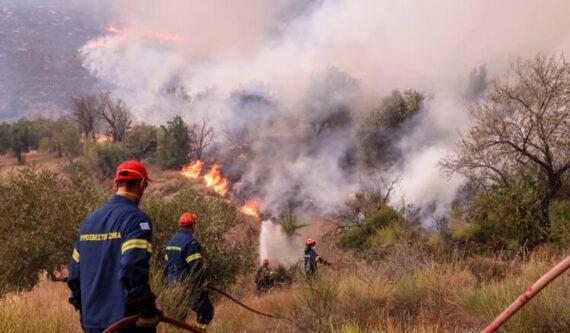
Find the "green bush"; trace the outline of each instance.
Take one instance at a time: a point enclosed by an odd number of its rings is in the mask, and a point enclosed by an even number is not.
[[[107,178],[115,174],[117,166],[127,158],[127,154],[124,147],[120,144],[105,142],[93,145],[91,148],[89,159],[94,169],[99,172],[101,176]]]
[[[478,195],[474,200],[469,216],[472,230],[464,233],[472,236],[474,241],[485,245],[491,249],[500,249],[517,250],[522,247],[531,247],[547,239],[548,231],[541,226],[540,219],[531,208],[536,202],[537,194],[534,184],[524,179],[520,179],[508,187],[496,186],[489,190]]]
[[[11,143],[10,147],[19,164],[25,164],[25,154],[31,150],[37,147],[37,142],[38,140],[36,136],[32,126],[32,122],[22,119],[17,122],[11,125]]]
[[[5,154],[10,150],[11,144],[11,126],[7,123],[4,122],[0,124],[0,155],[4,155]]]
[[[378,106],[369,113],[362,121],[357,133],[357,140],[359,152],[362,162],[369,167],[377,167],[377,164],[392,161],[397,153],[392,147],[394,142],[399,138],[398,131],[406,120],[410,119],[421,110],[427,97],[421,92],[414,90],[407,90],[402,93],[398,90],[394,90],[391,94],[382,98]]]
[[[166,243],[178,229],[177,221],[182,212],[190,211],[198,215],[199,219],[197,226],[197,236],[202,246],[208,270],[209,281],[214,285],[223,287],[234,282],[238,274],[251,270],[253,266],[255,252],[251,245],[238,242],[233,242],[226,239],[227,232],[240,222],[240,216],[235,208],[226,201],[220,198],[206,196],[187,186],[171,197],[167,199],[159,194],[150,195],[144,198],[142,208],[152,218],[154,229],[154,242],[156,251],[154,255],[156,270],[161,270],[163,265],[164,247]]]
[[[550,208],[550,218],[551,224],[550,237],[550,241],[556,246],[563,249],[570,245],[570,200],[566,200],[553,203]]]
[[[32,288],[38,281],[41,272],[55,273],[69,262],[79,226],[84,217],[103,200],[101,193],[79,179],[67,180],[50,171],[26,168],[12,173],[0,181],[0,244],[0,268],[0,294],[9,291]]]
[[[45,134],[40,138],[39,143],[40,149],[51,152],[56,153],[58,157],[65,157],[71,164],[75,158],[81,155],[83,148],[81,142],[81,134],[75,124],[69,120],[59,119],[50,123],[49,130],[45,130]]]
[[[363,215],[363,221],[356,223],[350,224],[345,232],[341,237],[340,244],[344,248],[360,250],[365,250],[373,246],[377,246],[382,239],[388,239],[392,240],[400,235],[404,232],[404,226],[407,222],[398,212],[384,203],[380,202],[376,202],[366,209]],[[401,228],[394,227],[398,225],[403,227]]]
[[[163,169],[180,169],[188,160],[190,152],[190,138],[189,129],[187,125],[180,116],[176,116],[173,120],[169,121],[166,126],[161,126],[158,133],[158,137],[157,156],[158,162]]]
[[[136,125],[129,130],[125,144],[126,151],[129,157],[138,160],[149,159],[153,159],[155,156],[157,148],[157,141],[158,131],[156,127],[145,123]]]

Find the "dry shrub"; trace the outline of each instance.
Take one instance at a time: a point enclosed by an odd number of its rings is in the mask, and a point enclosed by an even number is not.
[[[62,283],[43,281],[28,293],[12,294],[8,295],[0,301],[0,332],[11,333],[18,333],[22,332],[31,333],[56,332],[81,332],[78,314],[74,309],[67,301],[67,297],[68,293],[66,285]]]
[[[477,278],[479,282],[486,283],[490,281],[497,280],[501,280],[507,276],[508,272],[512,271],[513,267],[510,263],[499,259],[489,257],[479,256],[475,256],[467,259],[466,264],[470,272]]]

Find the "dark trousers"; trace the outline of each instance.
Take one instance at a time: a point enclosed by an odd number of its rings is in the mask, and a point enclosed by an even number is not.
[[[202,291],[199,296],[197,301],[195,302],[191,308],[197,315],[196,319],[198,324],[203,325],[207,325],[212,321],[214,314],[214,308],[213,304],[210,299],[207,291]]]

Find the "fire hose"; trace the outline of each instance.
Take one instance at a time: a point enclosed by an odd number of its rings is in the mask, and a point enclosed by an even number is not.
[[[570,268],[570,256],[567,256],[566,258],[555,266],[532,285],[522,294],[484,329],[481,333],[490,333],[494,332],[502,326],[506,322],[519,310],[545,287],[557,278],[568,269]]]
[[[160,321],[194,333],[200,333],[204,331],[200,329],[183,322],[161,315],[160,317]],[[140,314],[126,317],[114,323],[102,332],[104,333],[111,333],[129,324],[134,324],[139,318]]]
[[[228,294],[221,290],[211,286],[206,286],[206,288],[216,292],[242,307],[254,313],[267,317],[276,319],[289,320],[289,319],[261,312],[250,307],[244,304]],[[161,315],[160,317],[160,321],[186,330],[190,332],[197,333],[204,332],[200,329],[180,321]],[[103,333],[111,333],[129,324],[135,323],[140,316],[141,315],[134,315],[122,319],[114,323],[106,329]]]
[[[261,312],[250,307],[244,304],[228,294],[223,291],[211,286],[207,285],[206,288],[216,292],[230,300],[240,306],[246,309],[251,312],[270,318],[291,321],[291,319],[286,318]]]
[[[225,297],[233,302],[249,311],[265,317],[276,319],[291,321],[290,319],[262,312],[254,309],[241,302],[225,292],[219,289],[212,286],[207,285],[206,288],[211,290]],[[190,325],[180,321],[161,315],[160,317],[160,321],[192,332],[202,332],[202,330]],[[110,333],[125,326],[125,325],[134,323],[140,316],[140,314],[126,317],[116,322],[107,328],[103,333]],[[52,278],[52,281],[61,282],[67,282],[67,277],[62,278]]]

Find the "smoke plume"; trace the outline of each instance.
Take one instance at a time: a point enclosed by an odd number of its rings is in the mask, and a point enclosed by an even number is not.
[[[107,34],[80,49],[85,67],[112,86],[114,95],[126,101],[138,119],[160,123],[178,114],[191,123],[205,119],[216,129],[217,153],[226,156],[225,172],[238,175],[234,190],[254,193],[261,201],[263,210],[276,213],[283,204],[292,200],[323,213],[334,213],[349,195],[357,191],[364,176],[359,173],[355,143],[355,132],[363,117],[392,89],[417,89],[433,96],[396,145],[402,156],[386,173],[399,178],[393,202],[410,204],[437,214],[445,214],[462,179],[445,177],[436,164],[452,149],[459,133],[466,128],[465,105],[468,101],[469,73],[483,64],[491,76],[502,74],[516,57],[529,58],[538,52],[553,54],[567,51],[570,45],[569,2],[562,0],[536,2],[511,0],[498,2],[489,0],[458,1],[328,0],[265,0],[208,1],[180,0],[152,1],[129,0],[107,6],[118,25],[129,30],[126,34]],[[326,127],[329,117],[342,117],[341,126]],[[231,148],[241,144],[247,147],[245,155],[232,154]],[[165,41],[153,32],[175,37]]]

